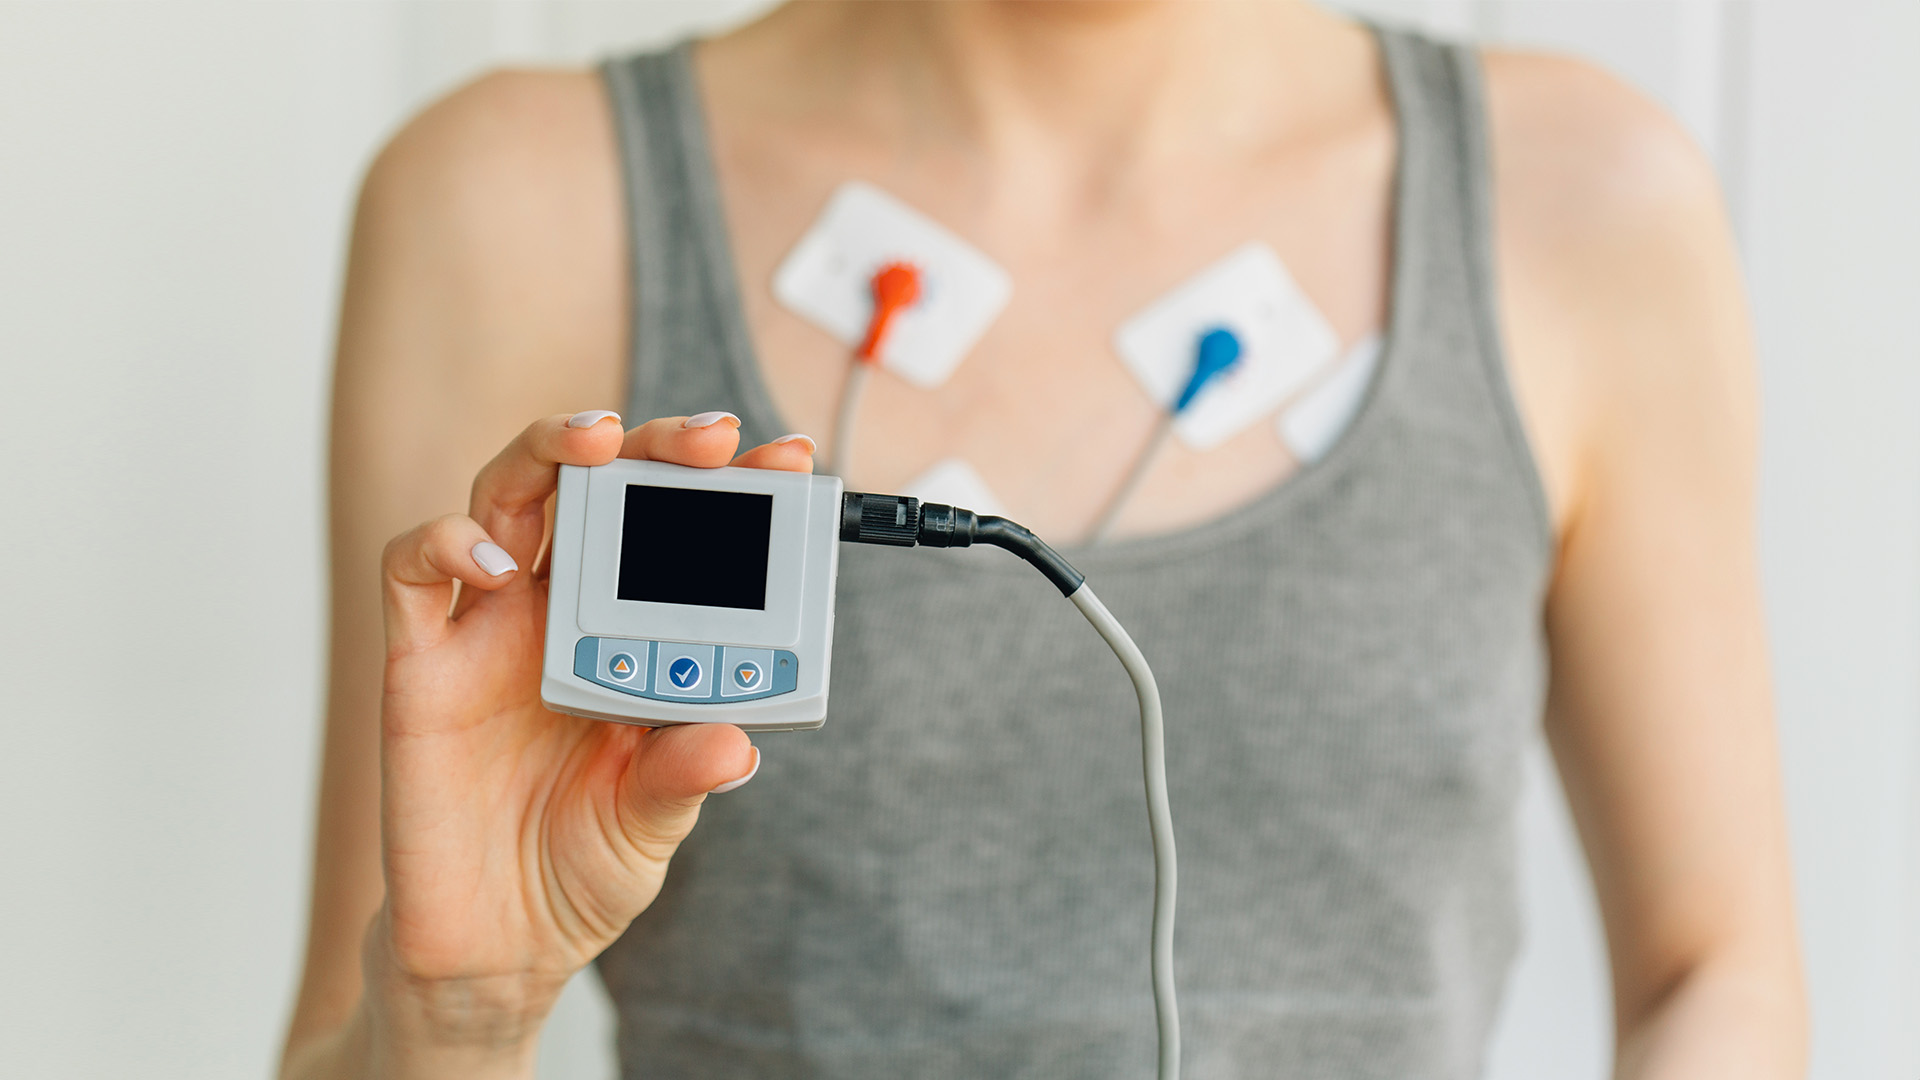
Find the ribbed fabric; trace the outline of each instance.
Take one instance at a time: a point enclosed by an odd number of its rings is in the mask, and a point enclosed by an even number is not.
[[[1352,427],[1323,459],[1249,505],[1197,529],[1070,554],[1153,662],[1165,697],[1170,788],[1181,854],[1178,969],[1189,1078],[1463,1078],[1476,1075],[1518,935],[1512,833],[1521,751],[1541,711],[1545,677],[1540,609],[1553,546],[1540,486],[1507,385],[1493,316],[1484,135],[1477,60],[1470,50],[1380,31],[1400,129],[1391,313],[1380,370]],[[821,732],[761,737],[764,764],[752,785],[708,802],[658,901],[599,962],[620,1011],[620,1053],[628,1078],[1019,1077],[1098,1080],[1151,1076],[1154,1039],[1146,953],[1151,874],[1132,690],[1104,644],[1036,573],[1004,552],[844,549],[830,718]],[[751,443],[784,433],[752,356],[686,47],[607,65],[626,171],[634,248],[633,418],[731,408]]]

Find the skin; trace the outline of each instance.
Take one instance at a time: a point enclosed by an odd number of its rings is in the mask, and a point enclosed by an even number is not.
[[[732,728],[651,732],[548,715],[537,700],[540,523],[555,461],[602,462],[616,453],[717,466],[735,454],[733,426],[564,429],[568,413],[624,400],[629,301],[625,225],[607,102],[590,72],[491,74],[429,109],[395,137],[369,171],[356,222],[341,329],[333,437],[333,655],[308,958],[281,1073],[287,1077],[530,1075],[536,1033],[560,986],[646,906],[705,793],[758,761]],[[955,453],[975,465],[1016,516],[1052,538],[1084,533],[1154,420],[1153,407],[1108,352],[1110,328],[1186,275],[1249,238],[1269,242],[1347,343],[1383,325],[1389,297],[1393,116],[1368,35],[1306,4],[816,4],[792,6],[700,49],[698,69],[753,340],[778,409],[797,430],[828,430],[846,351],[774,304],[765,282],[836,184],[855,175],[874,181],[969,237],[1021,283],[1010,306],[945,388],[925,393],[882,377],[871,388],[851,483],[884,491]],[[1552,667],[1546,729],[1588,856],[1610,943],[1621,1078],[1802,1076],[1806,1034],[1752,537],[1756,406],[1746,318],[1730,234],[1710,168],[1668,117],[1609,77],[1565,58],[1487,54],[1500,324],[1517,401],[1542,475],[1559,554],[1545,612]],[[1205,522],[1284,480],[1296,465],[1263,423],[1206,454],[1170,446],[1119,523],[1122,536]],[[493,579],[466,552],[485,534],[527,568]],[[740,464],[807,469],[806,443],[753,449]],[[451,578],[472,587],[450,621]]]

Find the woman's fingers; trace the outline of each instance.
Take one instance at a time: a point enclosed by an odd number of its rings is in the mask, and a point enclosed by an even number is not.
[[[613,460],[619,453],[624,439],[618,414],[602,410],[545,417],[528,426],[481,470],[472,484],[469,515],[520,562],[532,564],[544,531],[544,502],[557,486],[558,464],[596,466]]]
[[[483,591],[501,588],[519,576],[519,562],[472,519],[461,515],[447,515],[416,527],[391,541],[383,552],[382,573],[387,645],[390,658],[436,645],[450,630],[449,608],[454,580]]]
[[[719,789],[732,790],[759,770],[759,752],[737,726],[719,724],[691,724],[652,730],[639,744],[621,782],[619,816],[622,833],[643,856],[664,862],[692,828],[705,797]]]
[[[787,435],[741,453],[731,464],[741,467],[801,472],[811,472],[816,448],[814,441],[808,436],[798,433]]]
[[[669,417],[652,420],[628,432],[619,456],[625,458],[651,460],[705,468],[720,467],[729,463],[738,445],[740,419],[729,412],[712,411],[688,417]]]
[[[469,515],[517,565],[534,565],[547,527],[545,504],[557,486],[558,465],[598,466],[619,457],[653,460],[697,467],[718,467],[731,463],[749,467],[810,472],[814,442],[804,435],[790,435],[734,458],[739,439],[739,417],[720,411],[652,420],[629,432],[622,432],[618,415],[605,410],[549,416],[529,425],[479,472],[472,486]]]

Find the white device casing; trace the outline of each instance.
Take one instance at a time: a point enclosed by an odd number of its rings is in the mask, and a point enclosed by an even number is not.
[[[987,256],[943,226],[873,185],[853,180],[838,187],[823,212],[776,270],[772,289],[778,302],[852,347],[864,338],[873,309],[871,279],[887,263],[909,262],[920,272],[921,298],[896,314],[879,350],[881,367],[926,390],[942,385],[1005,307],[1013,290],[1010,276]]]
[[[839,548],[838,531],[842,485],[837,477],[754,469],[698,469],[662,463],[621,459],[598,467],[561,466],[550,565],[548,611],[541,694],[548,708],[590,718],[654,726],[685,723],[731,723],[751,731],[819,728],[826,714]],[[625,489],[629,484],[772,494],[773,502],[765,611],[618,600],[616,590]],[[799,667],[792,691],[748,700],[674,701],[632,696],[577,675],[575,649],[582,638],[623,639],[641,646],[658,642],[791,652]]]

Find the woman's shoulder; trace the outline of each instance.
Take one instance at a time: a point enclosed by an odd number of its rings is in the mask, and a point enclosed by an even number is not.
[[[512,253],[517,249],[568,243],[601,232],[604,222],[589,220],[592,211],[619,212],[618,180],[608,103],[596,74],[582,70],[499,70],[480,76],[425,107],[394,134],[370,164],[362,189],[359,212],[362,225],[404,225],[422,246],[461,254],[460,264],[473,272],[512,271],[516,260],[471,256]]]
[[[1521,201],[1527,224],[1571,226],[1618,223],[1619,217],[1635,218],[1718,208],[1718,194],[1712,166],[1683,126],[1661,106],[1613,74],[1583,59],[1540,52],[1488,50],[1481,53],[1497,190]]]
[[[1491,163],[1498,301],[1511,370],[1560,525],[1587,493],[1577,490],[1598,458],[1617,453],[1635,424],[1655,413],[1745,410],[1746,356],[1737,342],[1741,292],[1731,235],[1712,163],[1679,122],[1664,109],[1617,77],[1584,60],[1535,52],[1488,50],[1482,53]]]
[[[393,135],[367,169],[356,215],[351,271],[370,303],[405,305],[409,339],[420,347],[379,349],[381,363],[405,365],[423,384],[460,387],[466,409],[520,416],[527,411],[526,393],[597,403],[617,395],[624,335],[626,242],[618,156],[606,94],[596,73],[588,70],[503,70],[482,75],[424,108]]]
[[[438,195],[469,193],[485,195],[490,184],[561,179],[572,173],[582,159],[609,151],[610,118],[605,93],[597,73],[583,69],[497,69],[482,74],[434,101],[410,118],[384,145],[369,168],[368,184],[382,191],[426,184]]]

